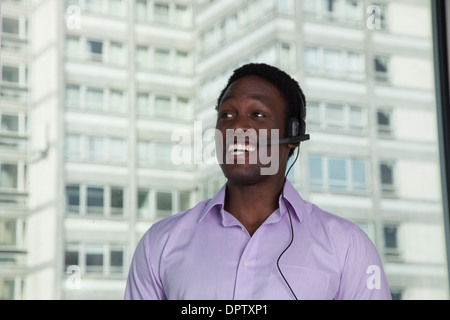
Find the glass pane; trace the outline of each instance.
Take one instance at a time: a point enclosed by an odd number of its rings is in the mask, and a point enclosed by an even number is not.
[[[15,35],[19,35],[19,21],[18,19],[8,18],[4,17],[2,20],[2,32]]]
[[[138,212],[140,217],[149,217],[150,215],[150,194],[148,190],[138,190],[138,200],[137,198],[138,206]]]
[[[320,188],[318,189],[324,188],[323,174],[322,167],[322,158],[313,156],[309,156],[309,168],[308,172],[309,172],[310,183],[312,188]]]
[[[75,85],[67,85],[66,87],[65,106],[69,108],[80,108],[80,87]]]
[[[164,118],[168,118],[172,116],[171,103],[171,99],[168,97],[156,97],[155,100],[155,112],[156,116]]]
[[[88,187],[87,190],[87,214],[103,214],[104,198],[104,192],[103,188]]]
[[[333,189],[346,189],[347,185],[346,160],[342,159],[329,159],[328,163],[329,179],[330,188]]]
[[[180,195],[180,211],[185,211],[189,209],[190,209],[190,193],[188,192],[181,192]]]
[[[3,114],[1,117],[1,131],[7,133],[18,133],[19,129],[19,117],[14,115],[9,115]]]
[[[158,214],[161,215],[169,214],[170,216],[172,209],[172,193],[166,192],[157,192],[156,195],[157,206]]]
[[[91,60],[101,62],[103,58],[103,42],[97,41],[89,41],[87,42],[88,58]]]
[[[16,244],[16,221],[10,220],[8,221],[0,220],[0,246],[15,246]]]
[[[17,83],[19,83],[19,69],[18,67],[8,66],[4,66],[6,65],[2,66],[2,80],[6,82]]]
[[[79,258],[78,245],[68,244],[67,246],[66,244],[65,255],[65,269],[66,271],[69,266],[79,266]]]
[[[111,215],[123,215],[124,205],[124,190],[121,188],[112,188],[111,191]]]
[[[86,94],[86,107],[87,109],[96,110],[102,110],[103,108],[103,91],[102,89],[98,89],[88,88]]]
[[[103,273],[103,259],[104,261],[103,246],[101,245],[87,245],[85,249],[86,273]]]
[[[124,269],[124,254],[123,249],[117,248],[112,248],[110,251],[110,269],[112,274],[122,274]]]
[[[156,69],[169,70],[170,68],[170,53],[168,50],[160,49],[156,49],[154,53],[154,66]]]
[[[154,8],[154,17],[155,21],[167,23],[169,22],[169,6],[168,4],[160,3],[155,3]]]
[[[367,181],[366,174],[366,169],[365,162],[363,161],[356,160],[352,160],[351,164],[352,168],[352,187],[353,191],[366,191],[366,185]]]
[[[66,186],[66,210],[68,213],[72,213],[79,214],[80,206],[80,187],[78,186]]]
[[[104,138],[100,137],[88,137],[86,138],[87,148],[87,157],[89,160],[96,161],[101,161],[105,159]]]
[[[18,176],[17,178],[18,170],[18,166],[14,164],[10,164],[0,163],[0,188],[12,189],[16,189],[18,186]]]

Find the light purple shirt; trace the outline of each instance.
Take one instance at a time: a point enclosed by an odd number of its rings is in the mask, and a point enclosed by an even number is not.
[[[157,222],[145,234],[138,245],[132,261],[126,287],[125,299],[196,300],[260,300],[295,299],[277,269],[277,259],[291,240],[289,217],[283,199],[279,198],[279,208],[269,216],[252,237],[235,217],[223,209],[226,189],[226,184],[212,199],[201,202],[192,209]],[[311,203],[304,201],[290,183],[286,182],[284,195],[291,214],[294,231],[294,242],[281,258],[280,268],[299,300],[310,299],[391,299],[389,288],[378,253],[369,238],[356,224],[326,212]]]

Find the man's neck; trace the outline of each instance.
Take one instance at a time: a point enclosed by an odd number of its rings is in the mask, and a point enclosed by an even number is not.
[[[230,181],[228,181],[227,185],[225,203],[224,209],[237,218],[247,230],[251,236],[279,206],[279,197],[284,186],[284,180],[276,179],[279,181],[274,181],[249,186],[236,184]]]

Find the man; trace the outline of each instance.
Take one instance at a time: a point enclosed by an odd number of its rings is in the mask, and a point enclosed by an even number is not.
[[[297,82],[281,70],[264,64],[248,64],[235,71],[219,98],[217,107],[218,155],[227,183],[212,199],[201,202],[192,209],[165,219],[153,225],[141,240],[136,250],[131,266],[125,294],[125,299],[191,299],[195,300],[306,299],[390,299],[389,287],[377,252],[370,240],[355,224],[326,212],[304,200],[285,178],[287,160],[305,137],[305,98]],[[273,156],[272,161],[278,161],[278,170],[273,174],[260,174],[269,165],[262,162],[259,153],[255,161],[249,161],[254,153],[263,149]],[[297,141],[291,134],[291,118],[295,118],[300,127],[294,136],[301,136]],[[277,132],[281,138],[292,137],[286,142],[272,138]],[[228,132],[236,132],[234,140],[226,139]],[[256,132],[257,140],[250,134],[243,136],[248,132]],[[263,129],[268,133],[265,139],[261,139]]]

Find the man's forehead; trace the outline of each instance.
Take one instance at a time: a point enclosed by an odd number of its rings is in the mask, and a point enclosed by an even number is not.
[[[264,103],[268,101],[267,100],[275,98],[283,98],[281,91],[274,85],[270,82],[258,76],[254,75],[249,75],[238,79],[231,84],[226,91],[223,96],[221,101],[221,105],[225,102],[243,95],[247,98],[259,101]]]

